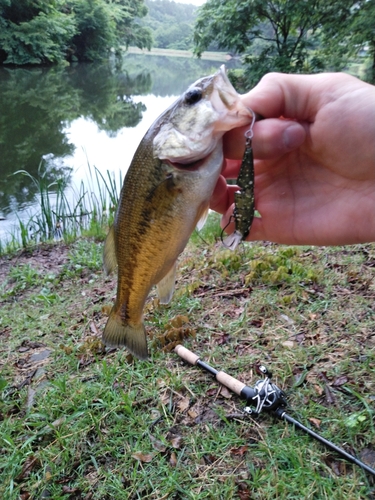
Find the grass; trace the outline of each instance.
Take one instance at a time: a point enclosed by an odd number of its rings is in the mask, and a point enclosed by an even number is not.
[[[25,175],[36,188],[36,212],[26,221],[19,219],[19,230],[9,236],[7,241],[0,242],[0,256],[17,251],[20,247],[28,249],[42,242],[63,240],[67,242],[72,242],[82,235],[100,238],[105,238],[105,228],[112,222],[120,191],[123,181],[121,171],[118,179],[108,171],[106,176],[88,163],[89,176],[85,183],[81,182],[78,188],[67,189],[69,185],[69,175],[63,172],[55,173],[53,182],[48,182],[51,175],[46,164],[42,161],[38,169],[38,176],[34,177],[25,170],[16,171],[14,175]]]
[[[252,386],[257,379],[253,364],[263,362],[274,374],[275,382],[287,392],[290,414],[348,451],[368,461],[374,468],[375,318],[373,308],[375,293],[373,266],[375,259],[375,245],[331,248],[290,248],[268,244],[246,244],[233,254],[221,246],[217,217],[212,214],[202,233],[193,235],[180,261],[176,294],[170,306],[160,306],[152,293],[144,310],[150,345],[150,362],[136,362],[123,350],[106,350],[99,341],[115,292],[116,280],[104,276],[101,269],[102,242],[96,238],[79,239],[73,243],[44,244],[1,261],[4,277],[0,290],[1,309],[0,326],[0,497],[9,500],[34,498],[71,499],[255,499],[311,499],[374,498],[374,481],[359,468],[347,462],[292,427],[265,414],[255,420],[242,414],[243,403],[220,387],[209,374],[184,364],[171,350],[179,341],[210,363]]]

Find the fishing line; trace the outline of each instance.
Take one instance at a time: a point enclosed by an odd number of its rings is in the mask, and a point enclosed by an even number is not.
[[[233,213],[230,217],[228,222],[222,230],[221,233],[220,238],[223,245],[226,246],[225,242],[224,241],[224,233],[226,229],[227,229],[234,219]]]

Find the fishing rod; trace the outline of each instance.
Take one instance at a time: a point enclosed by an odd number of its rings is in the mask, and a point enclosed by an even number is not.
[[[363,462],[325,438],[304,425],[289,415],[285,409],[287,405],[286,397],[285,393],[272,382],[272,373],[262,365],[256,367],[257,373],[265,377],[255,383],[254,387],[249,387],[235,378],[222,371],[217,370],[203,361],[194,353],[181,345],[177,345],[174,350],[181,358],[190,364],[197,366],[208,372],[215,377],[217,381],[229,389],[247,402],[248,406],[243,411],[249,415],[257,416],[263,411],[271,412],[279,418],[292,424],[297,428],[305,432],[332,450],[336,452],[347,460],[357,465],[367,472],[375,476],[375,470]],[[256,407],[254,409],[249,406]]]

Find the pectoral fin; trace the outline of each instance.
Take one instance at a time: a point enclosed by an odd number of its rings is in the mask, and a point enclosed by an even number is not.
[[[197,223],[196,225],[196,229],[199,231],[202,229],[206,222],[209,212],[209,206],[207,206],[204,210],[200,216],[200,218]]]
[[[228,235],[223,241],[223,245],[231,250],[235,250],[241,242],[243,240],[243,236],[239,231],[235,230],[232,234]]]
[[[103,253],[103,260],[105,273],[108,275],[115,271],[117,265],[117,261],[115,249],[115,239],[114,226],[112,225],[109,230],[108,234],[105,241]]]
[[[175,284],[176,268],[176,262],[167,274],[157,285],[157,289],[159,300],[161,304],[168,304],[172,298],[174,291]]]

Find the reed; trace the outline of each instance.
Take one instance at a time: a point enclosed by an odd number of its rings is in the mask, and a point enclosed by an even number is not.
[[[96,167],[89,164],[89,177],[77,187],[71,186],[69,176],[64,172],[52,182],[48,182],[48,170],[42,161],[38,168],[38,175],[35,177],[25,170],[19,170],[13,175],[23,175],[29,178],[36,188],[36,194],[37,210],[31,215],[27,221],[18,218],[18,226],[7,242],[0,243],[0,255],[9,252],[51,240],[63,240],[70,243],[82,235],[93,236],[104,238],[108,225],[112,223],[123,180],[121,172],[118,178],[112,173],[107,170],[106,175],[102,174]]]

